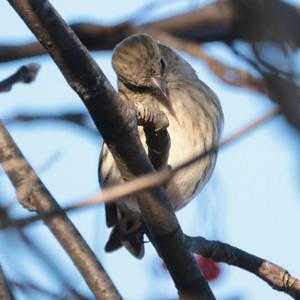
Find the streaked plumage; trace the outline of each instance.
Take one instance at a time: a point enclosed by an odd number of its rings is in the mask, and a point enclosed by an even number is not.
[[[223,116],[219,100],[212,90],[199,79],[190,64],[180,57],[170,48],[161,44],[145,34],[137,34],[131,36],[123,41],[115,48],[112,61],[113,67],[118,77],[118,87],[121,97],[130,101],[139,102],[146,105],[157,107],[167,115],[170,124],[168,130],[171,140],[171,146],[168,163],[172,168],[219,143],[222,128]],[[106,247],[106,251],[112,251],[123,245],[136,257],[142,257],[144,253],[142,240],[143,230],[139,209],[133,196],[129,199],[115,204],[106,205],[107,226],[113,227],[111,235]],[[168,186],[167,191],[175,211],[182,208],[198,193],[208,180],[215,165],[216,155],[212,154],[189,167],[177,173],[173,180],[176,188]],[[99,179],[102,187],[113,185],[122,181],[120,174],[107,147],[104,145],[101,155],[99,166]],[[139,132],[145,148],[143,128]]]

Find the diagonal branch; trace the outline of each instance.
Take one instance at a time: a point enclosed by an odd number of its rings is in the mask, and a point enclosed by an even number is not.
[[[20,202],[24,207],[37,212],[64,248],[78,269],[81,273],[97,299],[121,299],[121,298],[109,277],[96,257],[67,216],[60,208],[56,201],[38,177],[14,142],[4,125],[0,121],[0,162],[15,188]],[[44,217],[44,214],[50,214],[53,210],[60,213],[50,217]]]
[[[37,37],[59,67],[69,84],[79,95],[89,111],[97,127],[113,155],[122,175],[127,179],[131,179],[142,174],[153,172],[154,170],[139,139],[135,113],[129,106],[127,102],[120,99],[100,69],[71,29],[58,14],[48,1],[44,0],[37,1],[33,0],[9,0],[10,3]],[[200,271],[192,254],[186,246],[184,236],[163,187],[158,187],[137,194],[138,203],[148,230],[154,242],[154,245],[168,267],[181,297],[186,298],[192,296],[196,299],[215,299]]]
[[[273,288],[276,290],[284,292],[288,294],[295,299],[300,299],[300,280],[291,276],[288,271],[277,265],[232,246],[228,244],[217,241],[209,241],[202,237],[192,237],[186,236],[187,239],[193,252],[201,255],[207,258],[210,258],[217,262],[224,262],[230,265],[232,265],[248,271],[259,277],[266,282]]]
[[[203,152],[180,165],[176,168],[172,170],[168,168],[160,170],[156,173],[144,175],[121,184],[105,188],[101,193],[91,198],[79,202],[75,204],[64,207],[64,211],[67,212],[87,207],[101,203],[117,201],[137,193],[137,192],[163,184],[170,180],[177,171],[193,163],[202,159],[216,149],[212,148],[206,152]],[[231,135],[221,142],[218,148],[220,150],[225,146],[235,142],[259,127],[281,114],[281,110],[277,108],[272,111]],[[6,213],[2,218],[2,222],[0,222],[0,229],[8,227],[14,227],[21,228],[40,220],[40,216],[33,216],[20,219],[11,220]],[[52,212],[49,216],[58,213],[56,212]]]

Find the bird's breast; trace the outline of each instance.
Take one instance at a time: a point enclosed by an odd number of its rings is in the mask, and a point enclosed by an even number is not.
[[[218,139],[218,133],[215,128],[213,121],[201,104],[192,97],[198,97],[184,89],[169,89],[170,100],[173,106],[176,115],[176,119],[165,106],[155,99],[152,99],[152,105],[154,105],[165,113],[169,120],[169,125],[168,130],[171,141],[168,164],[173,168],[181,164],[205,151],[209,150]],[[169,189],[169,196],[172,201],[173,206],[178,209],[183,206],[202,188],[209,178],[215,164],[215,155],[213,154],[176,173],[173,179],[173,188]]]

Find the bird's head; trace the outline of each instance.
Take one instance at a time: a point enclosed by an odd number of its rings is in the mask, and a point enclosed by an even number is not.
[[[168,97],[167,86],[164,76],[166,66],[166,62],[162,56],[157,43],[153,38],[146,34],[139,33],[130,36],[117,45],[113,52],[112,63],[113,67],[119,79],[120,80],[127,85],[131,85],[137,88],[145,88],[151,90],[158,90],[166,97]]]

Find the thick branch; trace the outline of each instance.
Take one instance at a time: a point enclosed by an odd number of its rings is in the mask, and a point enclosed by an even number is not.
[[[97,299],[122,299],[113,284],[94,254],[79,233],[72,223],[61,209],[56,201],[43,184],[35,172],[26,160],[12,139],[2,122],[0,124],[0,160],[6,173],[15,187],[20,202],[24,207],[37,212],[61,244],[81,273]],[[51,217],[43,217],[53,211],[58,211],[61,213]]]
[[[5,276],[2,268],[0,264],[0,299],[3,300],[14,300],[14,298],[12,292],[10,288],[7,280]]]
[[[139,139],[135,113],[125,101],[120,100],[118,96],[86,49],[72,31],[47,1],[21,0],[8,0],[13,6],[40,41],[55,61],[71,86],[80,96],[88,109],[97,127],[114,156],[116,162],[123,176],[128,179],[150,172],[154,170],[147,156]],[[137,195],[139,205],[146,225],[155,242],[155,246],[167,265],[181,296],[186,297],[193,296],[197,299],[215,299],[200,271],[191,252],[187,249],[184,236],[164,190],[161,186]]]
[[[300,280],[297,279],[291,276],[287,270],[264,259],[258,257],[225,243],[217,241],[209,241],[202,237],[187,237],[190,243],[192,251],[205,257],[210,258],[217,262],[223,262],[246,270],[256,275],[265,281],[273,288],[279,291],[285,292],[295,299],[300,299]]]

